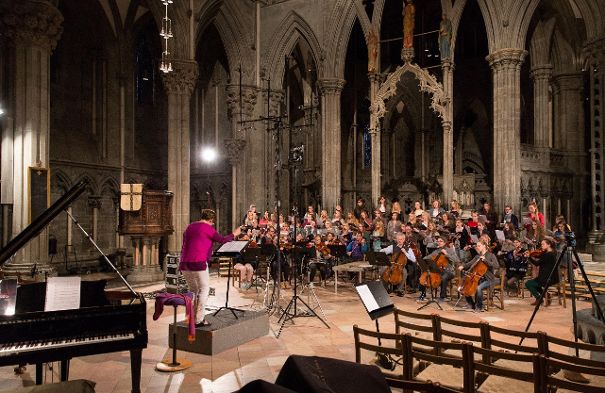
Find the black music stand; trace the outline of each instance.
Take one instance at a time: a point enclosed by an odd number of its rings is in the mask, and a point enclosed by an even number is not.
[[[425,304],[418,308],[417,310],[421,310],[425,308],[431,304],[435,304],[440,310],[444,310],[439,303],[435,300],[431,280],[431,272],[437,272],[438,274],[442,270],[436,265],[435,261],[429,261],[425,259],[421,259],[417,261],[417,262],[422,272],[427,272],[428,276],[428,288],[424,288],[430,290],[431,297],[429,301]]]
[[[242,254],[249,244],[249,241],[232,241],[222,245],[215,253],[215,255],[222,256],[226,256],[231,258],[228,267],[228,274],[226,295],[225,306],[219,308],[212,316],[216,316],[221,310],[226,309],[230,311],[236,319],[240,319],[235,312],[236,310],[245,314],[245,310],[229,307],[229,295],[232,277],[232,273],[233,257],[238,254]]]
[[[291,321],[298,317],[317,317],[328,329],[330,327],[327,322],[316,313],[297,293],[297,281],[298,271],[297,260],[302,260],[302,257],[306,255],[312,255],[315,250],[315,247],[307,248],[306,243],[297,243],[297,246],[292,249],[292,258],[295,262],[295,267],[296,271],[294,275],[294,293],[290,301],[284,310],[278,321],[281,325],[276,337],[279,338],[286,322]],[[306,307],[308,311],[303,314],[298,312],[298,302],[299,302]]]
[[[381,281],[377,280],[355,285],[355,289],[370,318],[375,321],[377,333],[380,333],[379,326],[379,318],[392,313],[396,309],[389,295]],[[394,370],[398,361],[394,359],[388,354],[377,352],[377,364],[385,369]],[[381,346],[381,339],[378,337],[378,345]]]
[[[327,246],[330,250],[330,253],[333,257],[339,261],[343,260],[342,259],[346,254],[346,247],[345,245],[337,244],[331,244]]]

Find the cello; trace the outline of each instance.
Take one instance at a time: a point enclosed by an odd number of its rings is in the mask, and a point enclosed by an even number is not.
[[[478,285],[480,280],[483,276],[489,269],[489,268],[482,255],[471,267],[464,275],[461,285],[457,290],[465,296],[472,296],[476,293]]]
[[[419,280],[420,284],[426,288],[430,288],[433,289],[438,288],[441,284],[441,272],[434,272],[427,270],[422,273]],[[441,271],[445,270],[449,263],[446,256],[443,253],[439,252],[439,254],[432,257],[432,261],[436,264]]]
[[[383,273],[382,278],[385,282],[392,285],[396,285],[400,284],[403,280],[403,270],[408,261],[406,254],[402,250],[397,253],[393,253],[391,257],[391,266],[386,269]]]

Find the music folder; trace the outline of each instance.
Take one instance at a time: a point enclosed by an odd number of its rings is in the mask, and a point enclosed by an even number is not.
[[[388,255],[387,254],[383,252],[378,252],[371,251],[366,254],[368,261],[370,265],[381,266],[390,266],[391,262]]]
[[[382,282],[380,281],[372,281],[355,285],[355,289],[367,312],[371,319],[375,320],[380,317],[384,316],[394,311],[395,307],[390,298]]]

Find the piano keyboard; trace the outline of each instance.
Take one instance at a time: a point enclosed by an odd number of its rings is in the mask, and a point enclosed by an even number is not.
[[[10,355],[27,352],[60,348],[65,347],[77,346],[126,340],[135,338],[134,333],[117,333],[114,334],[84,337],[76,337],[59,340],[40,340],[42,341],[34,340],[30,342],[5,344],[0,346],[0,357]]]

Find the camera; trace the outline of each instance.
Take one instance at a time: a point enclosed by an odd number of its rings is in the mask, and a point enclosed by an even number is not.
[[[565,232],[565,240],[568,247],[576,247],[577,243],[577,240],[575,232],[570,231],[566,231],[568,232]]]

